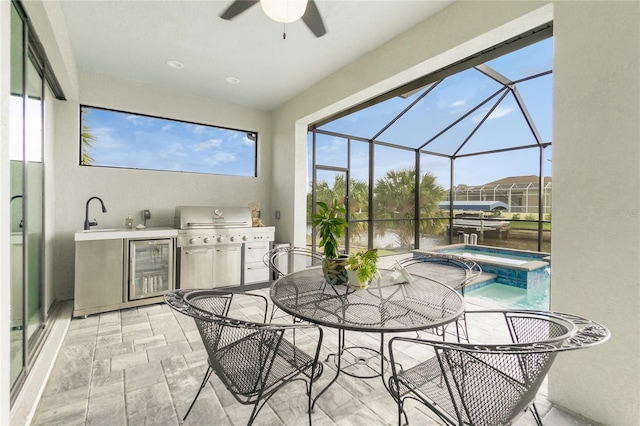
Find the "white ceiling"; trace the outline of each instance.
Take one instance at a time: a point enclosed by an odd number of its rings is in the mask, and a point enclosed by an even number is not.
[[[315,0],[327,30],[326,36],[317,39],[301,20],[286,25],[286,41],[282,36],[284,26],[269,19],[257,4],[229,22],[218,17],[233,0],[197,1],[180,0],[168,1],[153,0],[139,1],[80,1],[60,0],[77,66],[81,69],[169,88],[181,92],[190,93],[271,111],[364,54],[383,44],[454,1],[412,0]],[[181,61],[185,67],[177,70],[167,65],[168,60]],[[241,83],[233,85],[224,80],[228,77],[238,78]]]

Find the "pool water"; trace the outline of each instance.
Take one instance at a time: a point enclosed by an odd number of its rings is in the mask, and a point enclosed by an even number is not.
[[[466,297],[471,298],[470,303],[475,298],[487,302],[494,305],[497,304],[504,308],[515,309],[524,309],[549,310],[549,284],[542,283],[532,288],[526,289],[503,284],[494,281],[490,283],[468,291],[466,293]]]

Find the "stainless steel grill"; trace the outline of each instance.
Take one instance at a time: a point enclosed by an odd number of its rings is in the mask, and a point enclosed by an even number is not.
[[[180,288],[211,288],[253,283],[263,281],[268,281],[269,275],[266,267],[255,262],[256,257],[262,258],[256,251],[268,251],[270,242],[274,240],[275,227],[252,227],[251,210],[247,207],[177,206],[175,210],[174,222],[178,232],[176,243],[178,254],[178,284]]]

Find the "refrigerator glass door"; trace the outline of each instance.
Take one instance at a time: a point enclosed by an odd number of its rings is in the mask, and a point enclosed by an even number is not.
[[[173,239],[161,239],[159,240],[130,240],[129,245],[129,300],[133,300],[150,297],[159,296],[173,289]]]

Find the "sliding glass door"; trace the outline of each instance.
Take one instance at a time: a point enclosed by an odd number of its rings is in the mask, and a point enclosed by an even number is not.
[[[11,196],[10,229],[11,233],[10,250],[10,341],[11,353],[10,376],[13,400],[16,388],[20,386],[32,363],[44,321],[44,313],[42,301],[43,287],[43,221],[44,189],[43,142],[43,89],[42,66],[29,48],[27,27],[21,13],[13,6],[11,20],[11,45],[10,118],[9,122],[10,142],[10,190]]]

